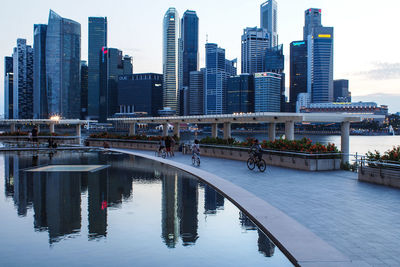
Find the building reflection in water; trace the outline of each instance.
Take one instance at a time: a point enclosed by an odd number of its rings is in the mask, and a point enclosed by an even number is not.
[[[223,209],[224,205],[224,197],[211,187],[207,185],[204,185],[204,189],[205,195],[204,205],[205,213],[208,214],[216,214],[216,213],[218,209]]]
[[[178,214],[180,221],[180,235],[184,246],[193,245],[198,238],[198,231],[197,233],[198,225],[198,182],[195,178],[180,177],[179,181]]]
[[[177,213],[177,186],[178,178],[177,174],[172,175],[172,177],[165,173],[162,177],[162,237],[166,245],[170,248],[174,248],[178,240],[179,234],[179,227]]]
[[[97,239],[106,236],[107,232],[107,217],[108,195],[108,170],[106,169],[101,171],[101,173],[106,173],[106,175],[98,175],[98,173],[90,173],[88,177],[88,222],[89,240]]]
[[[271,240],[260,230],[258,228],[243,212],[239,212],[239,220],[243,229],[247,230],[245,231],[252,230],[257,230],[258,232],[258,249],[260,253],[267,257],[271,257],[274,255],[275,249],[275,244],[273,244]]]

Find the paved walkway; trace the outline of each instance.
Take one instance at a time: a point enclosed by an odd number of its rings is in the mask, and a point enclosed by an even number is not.
[[[312,231],[318,236],[350,258],[356,265],[365,266],[400,266],[400,190],[366,183],[358,182],[356,173],[344,171],[311,172],[268,166],[267,172],[249,171],[246,166],[245,162],[214,158],[202,157],[200,168],[219,176],[249,191],[282,211]],[[177,153],[171,160],[191,165],[190,156]],[[146,151],[139,151],[151,155],[155,152]]]

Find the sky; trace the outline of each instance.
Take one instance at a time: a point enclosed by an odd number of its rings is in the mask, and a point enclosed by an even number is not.
[[[199,18],[199,36],[200,68],[205,65],[205,45],[208,35],[208,41],[217,44],[226,50],[227,59],[238,58],[238,70],[240,74],[241,36],[245,27],[260,26],[260,5],[263,0],[149,0],[145,1],[133,0],[117,0],[111,1],[95,0],[71,0],[67,1],[51,0],[17,0],[3,2],[0,12],[0,23],[2,27],[0,43],[0,54],[2,61],[0,68],[0,114],[4,114],[4,56],[11,56],[17,38],[26,38],[28,44],[33,44],[33,24],[47,24],[50,8],[63,17],[78,21],[81,25],[81,59],[87,61],[88,33],[88,16],[106,16],[108,20],[108,46],[120,49],[125,54],[133,56],[133,73],[151,72],[162,73],[162,26],[163,16],[169,7],[175,7],[181,17],[187,9],[196,11]],[[366,0],[278,0],[278,27],[279,43],[284,45],[287,92],[289,80],[289,48],[290,42],[303,39],[304,11],[309,8],[322,8],[322,26],[334,26],[334,79],[349,79],[349,88],[355,101],[376,101],[379,105],[388,104],[390,112],[400,112],[400,40],[398,15],[400,8],[400,0],[382,0],[378,1]]]

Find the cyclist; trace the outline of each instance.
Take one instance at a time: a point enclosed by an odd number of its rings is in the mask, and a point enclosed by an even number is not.
[[[200,149],[199,142],[196,138],[194,142],[192,145],[192,158],[196,157],[194,156],[199,157],[200,153]]]
[[[165,151],[165,141],[164,137],[161,137],[159,144],[158,156],[160,156],[160,155],[163,150]]]
[[[259,161],[262,159],[262,150],[261,145],[260,145],[258,140],[256,138],[253,142],[253,144],[250,149],[250,152],[248,153],[253,153],[255,158]]]

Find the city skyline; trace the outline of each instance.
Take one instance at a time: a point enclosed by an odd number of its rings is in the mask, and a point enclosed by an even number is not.
[[[203,1],[202,3],[182,1],[140,3],[136,4],[124,2],[121,9],[110,9],[98,2],[79,3],[82,11],[76,10],[74,3],[52,3],[48,1],[41,1],[34,3],[26,3],[29,14],[19,13],[3,14],[2,21],[13,25],[12,30],[4,31],[0,49],[2,58],[11,54],[17,38],[26,38],[28,43],[33,43],[33,24],[46,23],[48,13],[50,8],[82,24],[82,60],[87,60],[88,31],[87,26],[88,16],[107,16],[109,23],[109,47],[115,47],[132,56],[134,73],[153,72],[162,73],[162,20],[165,10],[174,6],[181,15],[187,9],[196,11],[199,17],[199,46],[200,58],[199,67],[205,67],[205,44],[207,36],[210,43],[217,43],[226,50],[226,58],[238,58],[240,63],[240,39],[244,28],[258,26],[260,21],[260,5],[265,1],[251,1],[244,3],[237,1],[219,1],[213,9],[208,8],[212,1]],[[289,46],[290,42],[302,39],[304,22],[304,11],[309,8],[320,8],[322,12],[322,25],[335,28],[335,43],[334,79],[350,79],[349,88],[355,101],[361,100],[356,96],[372,94],[382,94],[383,101],[378,104],[390,104],[391,94],[397,94],[399,88],[400,72],[400,56],[394,53],[397,38],[389,28],[381,25],[395,25],[395,6],[400,6],[394,1],[385,0],[381,5],[385,7],[385,15],[376,13],[372,5],[365,5],[365,1],[328,3],[330,1],[300,1],[293,4],[286,0],[277,1],[278,7],[278,25],[279,43],[284,43],[285,68],[288,73]],[[366,42],[359,43],[368,36],[377,31],[380,38],[370,39]],[[4,66],[0,66],[0,78],[4,81]],[[399,111],[400,106],[390,106],[392,112]],[[11,3],[5,3],[5,10],[11,10]],[[228,12],[222,13],[219,7],[224,7]],[[142,10],[133,16],[132,10]],[[361,13],[359,6],[360,2],[364,4]],[[4,83],[1,89],[1,95],[4,96]],[[373,20],[368,19],[372,16],[378,17]],[[287,95],[289,79],[286,82]],[[1,99],[1,106],[5,102]],[[380,48],[384,45],[385,49]]]

